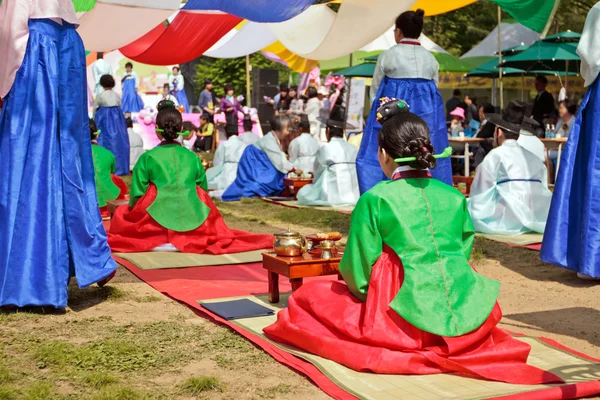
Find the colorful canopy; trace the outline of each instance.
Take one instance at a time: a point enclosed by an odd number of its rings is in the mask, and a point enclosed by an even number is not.
[[[545,38],[544,41],[551,42],[579,42],[581,38],[582,35],[578,33],[567,30],[569,31],[562,32]]]
[[[526,50],[519,54],[512,56],[506,58],[501,67],[509,67],[521,69],[528,71],[536,70],[537,71],[578,72],[580,57],[576,54],[577,47],[577,43],[567,42],[554,42],[538,41]]]
[[[316,1],[314,0],[211,0],[189,0],[182,9],[187,10],[217,10],[256,22],[280,22],[285,21],[299,14],[305,10]]]
[[[552,17],[558,7],[559,0],[491,0],[496,3],[505,11],[521,24],[534,31],[541,33],[546,31],[552,21]]]

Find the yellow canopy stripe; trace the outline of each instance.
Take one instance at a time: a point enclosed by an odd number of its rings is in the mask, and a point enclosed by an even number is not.
[[[301,57],[290,51],[280,42],[276,40],[276,42],[264,48],[263,51],[272,53],[278,56],[282,60],[288,64],[289,68],[296,72],[302,73],[306,73],[311,71],[318,66],[318,61],[308,59]]]
[[[473,3],[478,0],[454,0],[450,1],[434,0],[417,0],[413,7],[410,9],[415,10],[422,8],[425,12],[425,16],[432,16],[446,13],[463,7]],[[335,4],[343,4],[343,0],[333,0],[328,3]]]

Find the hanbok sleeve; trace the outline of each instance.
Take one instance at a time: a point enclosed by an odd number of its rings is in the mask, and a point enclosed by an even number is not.
[[[148,172],[147,161],[148,157],[145,155],[149,153],[144,153],[139,159],[134,168],[132,176],[132,182],[130,192],[130,207],[133,208],[136,204],[139,199],[147,192],[150,183],[149,170]]]
[[[299,144],[298,142],[295,138],[290,144],[288,150],[289,157],[289,161],[293,163],[296,161],[299,155]]]
[[[435,57],[431,57],[433,58],[433,65],[434,71],[433,80],[436,82],[436,86],[439,82],[439,63]]]
[[[183,76],[180,73],[177,78],[177,90],[180,91],[184,91],[185,84],[185,80]]]
[[[463,252],[467,260],[471,259],[470,258],[472,249],[475,237],[475,231],[474,226],[468,209],[466,197],[463,201],[463,231],[462,235],[463,247]]]
[[[208,189],[207,184],[206,172],[202,164],[200,157],[196,157],[197,159],[196,164],[197,162],[197,171],[198,171],[196,179],[196,185],[200,187],[205,191],[209,190]]]
[[[366,193],[359,200],[352,214],[350,231],[342,259],[340,263],[340,272],[343,278],[351,292],[362,301],[366,300],[370,278],[373,266],[382,253],[383,243],[378,224],[379,210],[378,203],[379,199]]]
[[[225,146],[218,146],[215,152],[215,153],[213,161],[213,168],[222,165],[224,162],[224,152]]]
[[[134,79],[134,81],[136,92],[138,88],[140,83],[139,78],[139,77],[136,72],[132,72],[132,75]]]
[[[374,74],[372,80],[371,88],[370,89],[370,93],[371,101],[373,101],[377,95],[378,90],[380,85],[382,81],[385,76],[385,73],[383,68],[383,64],[384,54],[382,53],[379,57],[376,65]]]
[[[279,147],[276,142],[274,138],[271,138],[274,140],[263,140],[258,143],[261,143],[261,148],[266,154],[270,161],[278,171],[285,174],[294,169],[292,163],[288,160],[286,155]]]
[[[482,221],[488,220],[495,211],[495,207],[491,206],[496,202],[495,198],[496,194],[496,172],[497,166],[494,160],[493,154],[490,153],[479,166],[476,171],[476,175],[472,184],[468,202],[468,210],[476,226],[480,229]]]

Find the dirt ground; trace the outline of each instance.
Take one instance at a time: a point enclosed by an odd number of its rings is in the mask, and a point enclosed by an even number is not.
[[[218,326],[196,315],[185,306],[167,298],[140,281],[125,269],[121,268],[109,287],[81,290],[71,286],[69,308],[63,313],[52,313],[47,310],[0,313],[0,400],[21,399],[35,400],[50,399],[134,400],[141,399],[323,399],[329,398],[307,379],[275,361],[268,355],[226,328]],[[579,280],[574,273],[540,263],[538,253],[477,239],[472,259],[480,274],[502,282],[500,301],[504,314],[502,327],[512,331],[551,338],[578,351],[600,358],[600,285]],[[218,205],[231,228],[263,233],[273,233],[290,226],[304,234],[334,230],[347,234],[349,227],[349,216],[328,212],[287,209],[256,200]]]

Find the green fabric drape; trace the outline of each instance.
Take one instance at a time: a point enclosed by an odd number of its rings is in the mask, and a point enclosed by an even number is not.
[[[521,24],[539,33],[543,32],[553,12],[555,5],[559,0],[491,0],[496,3],[505,11]]]

